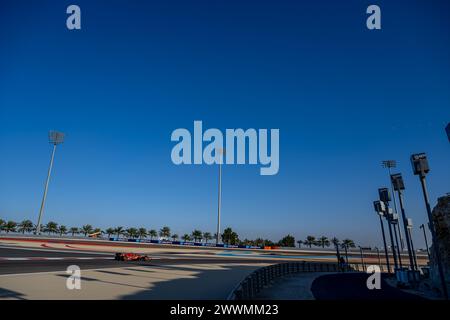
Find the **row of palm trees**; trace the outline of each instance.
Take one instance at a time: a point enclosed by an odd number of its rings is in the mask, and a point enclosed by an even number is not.
[[[307,236],[305,240],[298,240],[297,243],[300,249],[302,245],[308,246],[306,247],[312,248],[312,246],[323,247],[321,248],[329,247],[332,243],[335,247],[339,246],[344,249],[347,250],[347,249],[356,247],[356,246],[353,240],[349,239],[345,239],[341,241],[335,237],[331,239],[325,236],[322,236],[316,239],[316,237],[314,236]]]
[[[180,239],[179,234],[172,234],[169,227],[165,226],[158,231],[154,229],[147,230],[146,228],[133,228],[135,227],[125,228],[120,226],[103,230],[99,228],[95,228],[89,224],[84,225],[80,228],[76,227],[69,228],[64,225],[59,225],[55,221],[51,221],[46,224],[41,226],[41,231],[49,235],[54,234],[64,235],[69,234],[73,236],[79,234],[86,236],[93,234],[99,235],[104,234],[109,237],[113,236],[120,237],[122,236],[135,239],[141,239],[149,237],[152,240],[158,236],[163,239],[171,239],[174,241]],[[7,221],[0,219],[0,232],[11,233],[9,232],[30,233],[35,232],[36,227],[31,220],[23,220],[22,222],[18,223],[11,220]],[[213,235],[209,232],[203,232],[196,229],[190,234],[185,234],[181,236],[182,241],[192,241],[199,242],[203,241],[208,242],[213,239]]]
[[[53,234],[57,234],[61,236],[68,234],[72,235],[81,234],[87,236],[92,234],[112,236],[119,238],[121,236],[134,239],[150,238],[150,241],[159,236],[162,239],[169,239],[176,241],[180,239],[184,241],[204,242],[209,243],[209,241],[216,238],[216,234],[213,234],[196,229],[189,234],[184,234],[180,237],[177,233],[172,234],[171,229],[166,225],[159,230],[142,228],[125,228],[121,226],[108,228],[104,230],[96,228],[89,224],[84,225],[80,228],[76,227],[69,228],[64,225],[59,225],[55,221],[50,221],[46,224],[41,226],[41,230],[49,235]],[[336,247],[339,246],[347,251],[347,249],[356,247],[354,241],[350,239],[345,239],[341,241],[336,238],[328,239],[325,235],[318,238],[314,236],[307,236],[305,240],[297,240],[300,249],[302,245],[312,248],[314,246],[325,248],[332,244]],[[259,238],[255,240],[246,240],[240,241],[237,234],[230,228],[226,228],[221,236],[222,240],[228,244],[238,244],[262,246],[275,245],[272,241]],[[37,229],[31,220],[24,220],[19,223],[12,221],[7,221],[0,219],[0,232],[7,232],[32,233]]]
[[[59,225],[55,222],[51,221],[46,224],[41,226],[41,231],[45,233],[52,234],[56,234],[63,235],[70,234],[73,236],[76,234],[84,234],[84,236],[94,233],[100,233],[103,231],[99,228],[93,228],[90,224],[85,225],[80,228],[75,227],[69,228],[64,225]],[[7,233],[12,232],[27,233],[31,233],[36,231],[36,225],[30,220],[24,220],[19,223],[11,220],[7,221],[0,219],[0,232],[4,231]]]
[[[147,230],[146,228],[131,228],[125,229],[120,226],[113,228],[107,228],[104,232],[108,237],[115,236],[119,238],[121,236],[125,236],[131,238],[138,238],[140,239],[149,237],[151,241],[158,236],[163,239],[171,239],[174,241],[180,240],[180,237],[177,233],[172,234],[171,229],[167,226],[165,226],[158,231],[154,229]],[[209,232],[203,232],[196,229],[190,234],[185,234],[181,236],[182,241],[193,241],[198,242],[203,241],[208,242],[213,239],[213,235]]]

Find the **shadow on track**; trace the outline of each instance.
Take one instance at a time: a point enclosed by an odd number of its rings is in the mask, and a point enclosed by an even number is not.
[[[21,300],[25,300],[24,295],[18,292],[17,292],[2,288],[0,288],[0,300],[3,299],[12,299]]]

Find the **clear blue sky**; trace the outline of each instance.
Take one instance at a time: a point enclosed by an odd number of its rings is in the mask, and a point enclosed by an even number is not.
[[[44,219],[75,227],[87,223],[103,228],[116,225],[158,228],[168,224],[178,235],[196,228],[214,233],[216,224],[217,166],[174,166],[170,159],[172,130],[181,127],[192,128],[193,120],[202,120],[205,127],[226,128],[280,128],[280,170],[277,176],[260,176],[258,166],[225,166],[223,172],[223,226],[231,226],[244,238],[262,237],[277,240],[288,233],[304,240],[306,235],[348,237],[363,245],[380,245],[378,221],[371,204],[377,197],[377,188],[388,184],[388,175],[379,165],[382,159],[397,159],[406,184],[406,210],[417,226],[427,221],[418,179],[412,175],[409,160],[410,153],[428,152],[432,171],[429,176],[429,186],[434,205],[438,196],[450,191],[450,145],[443,129],[450,118],[450,5],[448,1],[309,1],[210,1],[24,1],[13,0],[0,3],[0,218],[36,221],[51,150],[47,140],[47,130],[54,129],[67,132],[67,140],[57,151]],[[82,9],[82,31],[70,31],[65,28],[66,6],[76,3]],[[382,8],[382,31],[368,31],[365,26],[367,5],[376,3]],[[423,244],[419,228],[415,231],[418,248]]]

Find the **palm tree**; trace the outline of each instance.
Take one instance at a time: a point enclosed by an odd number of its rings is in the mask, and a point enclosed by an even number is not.
[[[44,229],[46,233],[47,231],[50,236],[50,233],[57,233],[58,231],[58,224],[56,222],[50,221],[45,225]]]
[[[2,219],[0,219],[0,232],[1,232],[6,224],[6,221]]]
[[[324,236],[320,237],[317,241],[318,245],[322,246],[322,248],[325,248],[325,246],[330,246],[330,242],[328,238]]]
[[[11,232],[15,232],[16,231],[17,223],[13,221],[11,221],[11,220],[7,222],[3,227],[3,228],[7,233]]]
[[[182,239],[186,242],[191,240],[191,238],[189,234],[184,234],[182,237]]]
[[[107,233],[107,235],[109,239],[111,235],[115,233],[115,232],[114,228],[110,228],[112,227],[108,228],[105,230],[106,235]]]
[[[212,236],[210,232],[204,232],[203,235],[203,239],[205,239],[206,243],[208,243],[210,239],[211,240],[212,240]]]
[[[338,258],[339,264],[341,259],[339,248],[340,240],[335,237],[334,236],[331,240],[331,244],[332,242],[336,249],[337,260]]]
[[[239,242],[239,238],[237,233],[230,228],[226,228],[224,231],[224,233],[221,238],[225,240],[227,244],[235,245]]]
[[[341,242],[338,238],[334,237],[335,238],[331,239],[331,243],[336,247],[339,249],[339,245]]]
[[[165,238],[166,238],[170,237],[171,233],[170,228],[168,226],[164,226],[160,231],[159,233],[160,237]]]
[[[349,239],[344,239],[342,242],[341,246],[344,250],[345,251],[346,259],[347,265],[348,263],[348,248],[352,248],[356,247],[356,246],[353,240]]]
[[[302,240],[298,240],[297,243],[299,246],[300,249],[301,247],[301,246],[304,242]]]
[[[150,240],[153,240],[154,237],[157,237],[158,234],[156,230],[152,229],[148,232],[149,237],[150,235]]]
[[[342,246],[344,247],[351,248],[355,248],[356,246],[353,240],[349,239],[344,239],[342,242]]]
[[[23,233],[23,235],[26,231],[27,233],[32,231],[33,229],[33,222],[29,220],[23,220],[19,225],[18,231]]]
[[[125,231],[128,237],[132,238],[136,238],[138,234],[138,230],[136,228],[132,227],[125,230]]]
[[[123,235],[124,234],[124,230],[122,226],[119,226],[115,228],[114,233],[116,234],[118,239],[119,239],[120,235]]]
[[[72,237],[76,234],[80,232],[77,227],[73,227],[69,229],[69,233],[73,236]]]
[[[71,233],[72,237],[76,234],[80,232],[79,231],[77,227],[71,227],[69,232]]]
[[[260,238],[258,238],[253,241],[253,245],[261,247],[264,247],[265,246],[265,242],[264,239]]]
[[[140,239],[147,237],[147,229],[145,228],[139,228],[137,234],[138,235]]]
[[[334,244],[332,245],[339,246],[340,242],[340,240],[335,237],[334,236],[331,240],[331,244],[332,243]]]
[[[253,241],[252,241],[251,245],[259,247],[264,247],[264,239],[260,238],[257,238]]]
[[[199,240],[201,241],[203,234],[200,230],[194,230],[192,233],[192,237],[194,240],[194,242],[198,242],[196,241]]]
[[[225,228],[222,235],[222,240],[224,243],[234,245],[238,243],[239,241],[238,234],[231,229],[233,228],[227,227],[229,228]]]
[[[60,227],[59,225],[58,231],[60,235],[61,236],[67,234],[67,227],[63,225],[61,225]]]
[[[178,234],[173,234],[171,237],[173,241],[175,241],[179,238]]]
[[[307,236],[306,241],[305,239],[304,244],[310,247],[311,249],[312,245],[314,245],[316,242],[315,237],[313,236]]]
[[[93,227],[91,225],[87,224],[88,225],[83,225],[81,229],[81,233],[83,233],[85,237],[86,236],[91,233],[92,233],[93,229]]]

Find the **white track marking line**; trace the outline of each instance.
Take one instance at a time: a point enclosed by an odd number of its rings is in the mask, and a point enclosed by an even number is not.
[[[55,260],[112,260],[115,258],[111,257],[0,257],[0,261],[36,261]]]
[[[10,246],[4,246],[0,245],[0,248],[7,249],[23,250],[34,251],[54,252],[67,253],[80,253],[85,254],[100,255],[104,255],[109,253],[110,252],[104,252],[86,251],[82,251],[72,250],[70,249],[64,250],[40,248],[33,248]],[[112,252],[111,252],[112,255],[114,253]]]

